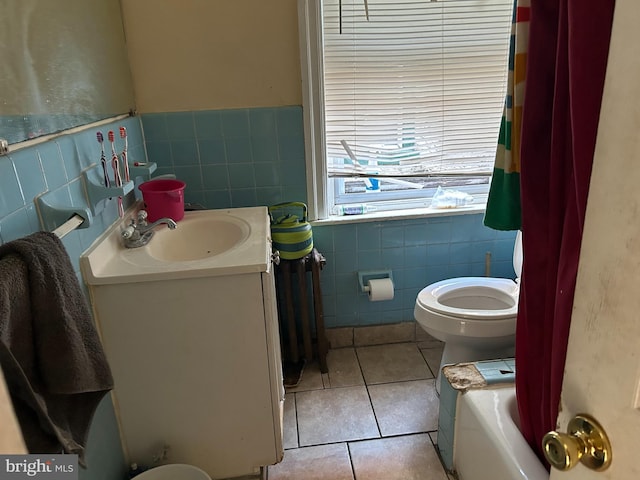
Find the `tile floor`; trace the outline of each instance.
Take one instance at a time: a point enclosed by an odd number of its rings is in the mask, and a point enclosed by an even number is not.
[[[282,462],[267,469],[267,480],[445,480],[454,479],[446,474],[438,457],[435,445],[437,429],[438,403],[434,379],[442,353],[442,344],[436,340],[338,348],[330,350],[327,359],[330,373],[321,374],[317,364],[307,365],[299,386],[287,390],[285,402],[284,433],[285,454]]]

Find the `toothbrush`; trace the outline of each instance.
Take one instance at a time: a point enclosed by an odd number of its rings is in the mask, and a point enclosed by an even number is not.
[[[122,179],[120,173],[119,166],[119,162],[117,154],[115,150],[115,137],[113,131],[109,131],[108,136],[111,146],[112,163],[112,167],[114,174],[114,180],[117,187],[122,187]],[[118,196],[118,212],[120,218],[124,217],[123,201],[122,196]]]
[[[119,127],[120,137],[124,139],[124,147],[122,153],[122,160],[124,168],[124,178],[125,182],[130,182],[130,175],[128,161],[128,143],[127,132],[125,127]]]
[[[102,132],[98,131],[96,135],[101,147],[101,163],[103,171],[103,181],[106,188],[110,187],[110,181],[107,168],[107,163],[104,146],[104,138]]]

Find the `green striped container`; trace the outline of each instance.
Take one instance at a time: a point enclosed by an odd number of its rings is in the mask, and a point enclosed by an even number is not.
[[[268,207],[271,219],[271,232],[273,247],[279,251],[281,259],[290,260],[300,259],[312,251],[313,247],[312,227],[307,221],[307,205],[301,202],[287,202]],[[302,214],[301,218],[289,212],[300,210]]]

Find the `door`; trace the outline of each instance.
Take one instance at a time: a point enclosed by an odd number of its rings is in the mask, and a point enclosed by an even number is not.
[[[588,469],[581,464],[566,472],[552,471],[550,480],[640,479],[640,396],[639,391],[640,355],[640,58],[638,37],[640,21],[640,4],[635,0],[617,0],[608,65],[584,230],[558,424],[558,430],[564,432],[570,418],[579,413],[591,414],[604,428],[612,445],[612,463],[608,469],[599,473]]]

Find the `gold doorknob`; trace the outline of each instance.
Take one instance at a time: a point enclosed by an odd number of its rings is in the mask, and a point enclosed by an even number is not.
[[[590,469],[601,471],[609,467],[611,460],[611,445],[605,431],[596,420],[585,414],[579,414],[569,421],[567,433],[553,431],[549,432],[543,437],[542,444],[544,454],[551,466],[559,470],[564,471],[571,469],[580,462]]]

